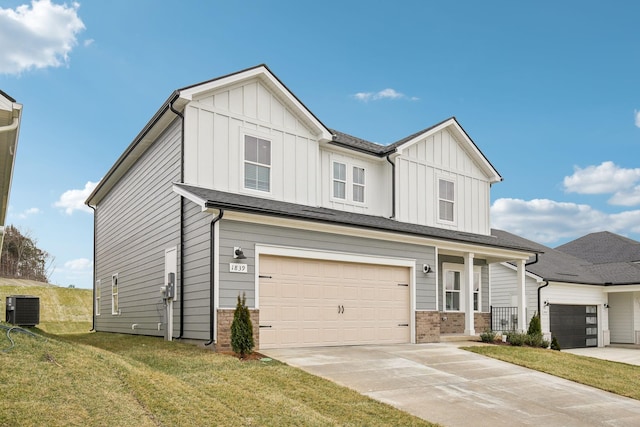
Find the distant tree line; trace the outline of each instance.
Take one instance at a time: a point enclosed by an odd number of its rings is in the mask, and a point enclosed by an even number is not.
[[[5,229],[4,241],[0,258],[0,277],[26,279],[44,282],[48,282],[47,265],[51,255],[36,246],[37,241],[27,233],[21,233],[14,225],[8,225]]]

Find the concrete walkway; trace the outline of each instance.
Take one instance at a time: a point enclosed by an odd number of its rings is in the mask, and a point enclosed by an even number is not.
[[[440,343],[378,346],[330,347],[317,348],[261,350],[263,354],[350,388],[377,400],[384,402],[429,421],[448,426],[600,426],[605,425],[640,426],[640,402],[548,375],[465,351],[458,348],[461,343]]]
[[[640,365],[640,347],[631,345],[629,346],[614,346],[593,348],[582,348],[563,350],[561,351],[578,355],[613,361],[636,365]]]

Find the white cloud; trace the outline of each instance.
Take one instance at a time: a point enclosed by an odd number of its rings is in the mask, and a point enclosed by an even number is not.
[[[65,262],[64,267],[65,269],[75,271],[84,271],[88,270],[92,268],[92,264],[91,260],[84,258],[80,258],[78,259],[72,260]]]
[[[610,204],[627,206],[631,206],[640,204],[640,186],[636,185],[640,182],[640,168],[629,169],[619,167],[609,160],[597,166],[589,166],[583,169],[575,166],[573,175],[564,177],[564,186],[566,191],[582,194],[614,194],[609,201]]]
[[[57,67],[67,64],[69,60],[69,54],[77,44],[76,35],[85,28],[84,24],[77,14],[79,3],[65,4],[60,5],[54,4],[49,0],[33,0],[30,5],[21,5],[13,9],[0,8],[0,73],[7,74],[18,74],[23,71],[35,68]]]
[[[87,47],[93,44],[95,40],[93,39],[87,39],[83,42],[83,46],[86,47]]]
[[[29,216],[36,215],[42,212],[41,211],[39,208],[37,208],[33,207],[35,208],[30,208],[16,215],[19,219],[25,219]]]
[[[87,212],[92,212],[92,210],[87,206],[84,203],[88,197],[98,184],[90,181],[85,184],[84,189],[74,189],[66,191],[60,196],[59,200],[54,203],[54,207],[63,208],[66,214],[71,215],[76,210]]]
[[[353,95],[355,99],[365,102],[386,99],[408,99],[412,101],[416,101],[420,99],[416,97],[410,97],[391,88],[387,88],[377,92],[360,92]]]
[[[640,111],[636,110],[634,110],[635,126],[640,128]]]
[[[491,207],[492,227],[505,230],[543,244],[547,244],[566,239],[573,239],[589,233],[605,230],[621,234],[628,232],[640,233],[640,210],[629,211],[615,214],[610,214],[599,211],[587,205],[554,201],[546,199],[536,199],[528,201],[519,199],[503,198],[495,201]]]

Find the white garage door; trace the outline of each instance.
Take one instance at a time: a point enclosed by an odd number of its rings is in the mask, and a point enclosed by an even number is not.
[[[350,345],[362,344],[410,343],[410,326],[409,267],[386,266],[261,255],[260,259],[259,286],[260,348]]]

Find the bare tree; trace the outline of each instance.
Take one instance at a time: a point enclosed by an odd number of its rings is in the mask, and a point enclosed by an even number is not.
[[[30,232],[21,233],[15,226],[9,225],[5,230],[4,242],[0,259],[0,276],[4,277],[28,279],[37,281],[48,282],[46,264],[51,255],[37,247],[37,240],[31,236]]]

